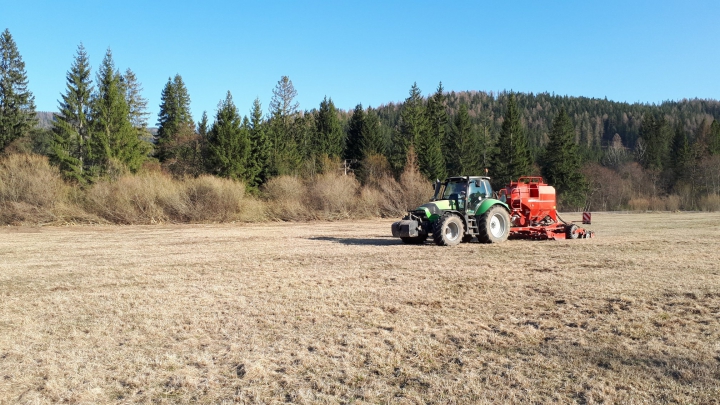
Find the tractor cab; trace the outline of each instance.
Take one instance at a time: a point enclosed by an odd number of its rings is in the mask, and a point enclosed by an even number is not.
[[[437,180],[435,186],[435,192],[432,201],[446,200],[450,202],[451,209],[461,211],[470,212],[474,213],[477,209],[479,205],[484,199],[492,197],[492,189],[488,177],[468,176],[462,177],[451,177],[442,182]]]

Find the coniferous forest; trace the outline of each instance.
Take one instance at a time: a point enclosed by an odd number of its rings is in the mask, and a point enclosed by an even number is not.
[[[19,154],[44,156],[67,185],[82,191],[129,176],[155,172],[178,180],[217,177],[240,183],[248,194],[261,198],[283,198],[277,187],[283,182],[300,181],[313,188],[314,180],[327,175],[350,175],[360,200],[373,190],[387,196],[387,189],[432,181],[450,175],[490,175],[496,189],[522,175],[541,175],[557,189],[560,207],[567,210],[719,210],[720,200],[720,101],[690,99],[651,104],[617,102],[605,99],[515,92],[446,91],[441,84],[425,93],[412,82],[404,101],[371,107],[360,104],[348,111],[337,108],[329,96],[312,108],[301,109],[296,99],[298,92],[287,75],[268,85],[273,94],[269,100],[255,99],[251,111],[239,111],[231,93],[219,94],[217,109],[205,109],[199,122],[193,122],[190,95],[180,74],[170,76],[161,93],[160,114],[151,118],[140,80],[130,68],[117,68],[109,48],[97,69],[91,69],[90,57],[80,43],[68,69],[56,112],[37,112],[21,55],[8,29],[0,35],[0,150],[5,158]],[[0,192],[9,195],[10,184],[0,176]],[[419,183],[403,182],[408,176],[420,179]],[[383,215],[394,210],[377,209],[373,214]]]

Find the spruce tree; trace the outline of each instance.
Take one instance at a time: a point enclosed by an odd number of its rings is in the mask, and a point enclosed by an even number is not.
[[[298,148],[298,140],[295,136],[299,131],[297,126],[293,129],[293,122],[298,116],[299,103],[295,101],[297,92],[288,76],[282,76],[273,90],[273,96],[269,104],[270,116],[268,129],[270,142],[272,146],[270,164],[270,171],[272,175],[278,175],[296,173],[302,158]]]
[[[271,148],[267,134],[267,126],[263,117],[262,106],[259,98],[255,98],[250,115],[249,133],[251,152],[248,161],[248,172],[247,179],[251,188],[256,188],[268,180],[269,176],[269,168]]]
[[[483,174],[481,163],[482,162],[477,133],[474,129],[469,116],[467,104],[463,103],[460,107],[455,119],[450,133],[449,140],[446,144],[449,150],[448,157],[448,169],[450,175],[474,175]]]
[[[217,175],[238,180],[245,179],[247,161],[250,151],[250,141],[247,127],[242,127],[240,117],[237,109],[233,102],[231,94],[228,90],[225,100],[220,102],[215,120],[210,131],[209,159],[212,170]]]
[[[543,154],[541,172],[547,183],[555,187],[558,194],[558,200],[567,207],[581,207],[584,202],[586,187],[586,183],[581,171],[581,164],[580,157],[575,140],[575,131],[572,123],[564,108],[562,108],[553,122],[549,137],[549,141]]]
[[[126,100],[129,110],[129,118],[132,124],[136,129],[145,130],[148,124],[148,116],[150,115],[147,111],[147,107],[148,101],[142,95],[143,89],[134,72],[129,67],[122,77]]]
[[[91,96],[94,89],[92,84],[91,73],[88,57],[83,44],[80,44],[71,68],[66,75],[66,91],[59,104],[59,112],[54,115],[53,128],[53,140],[51,148],[51,161],[58,166],[61,172],[68,178],[81,182],[85,181],[84,174],[87,155],[86,146],[90,136],[90,128],[88,118],[90,111]]]
[[[664,117],[655,115],[651,113],[646,113],[643,118],[639,136],[643,139],[646,148],[644,158],[641,162],[646,169],[662,170],[667,164],[670,156],[669,149],[672,137]]]
[[[377,112],[371,107],[369,107],[364,116],[360,139],[361,156],[363,159],[372,155],[386,155],[387,149],[387,143],[380,130],[380,121]]]
[[[158,150],[158,158],[162,161],[173,158],[183,153],[174,149],[179,148],[185,148],[188,135],[194,132],[194,125],[190,109],[190,98],[186,87],[180,75],[176,74],[173,79],[168,78],[167,82],[161,93],[161,99],[160,110],[158,118],[157,144]]]
[[[130,114],[119,72],[115,70],[111,49],[108,49],[96,77],[97,90],[91,104],[91,135],[89,144],[90,158],[96,170],[106,171],[111,158],[122,164],[132,171],[136,171],[145,159],[150,148],[138,138],[138,134],[130,121]]]
[[[670,163],[674,172],[676,181],[682,179],[686,176],[686,172],[692,160],[692,152],[688,141],[688,137],[683,127],[683,123],[679,121],[676,125],[671,147],[670,158]]]
[[[516,180],[521,176],[530,175],[532,160],[527,144],[527,138],[520,119],[520,113],[517,106],[514,94],[511,93],[508,99],[508,103],[501,129],[497,142],[496,150],[492,157],[490,171],[495,188],[503,187],[511,181]]]
[[[24,63],[10,32],[7,28],[0,36],[0,153],[12,142],[25,134],[36,125],[37,121],[35,112],[34,97],[28,89],[28,81]]]
[[[708,145],[708,152],[712,155],[720,155],[720,124],[718,120],[714,120],[711,125],[709,138]]]
[[[442,83],[440,83],[435,94],[428,99],[426,111],[428,128],[420,134],[418,141],[418,153],[419,167],[422,174],[427,178],[431,180],[446,178],[446,164],[442,148],[446,138],[447,114],[445,107],[445,98],[443,91]]]
[[[337,111],[332,100],[325,97],[321,103],[318,112],[316,123],[316,143],[314,149],[315,153],[319,156],[327,156],[333,158],[337,158],[341,157],[344,149],[344,134],[339,120]]]
[[[198,138],[201,164],[199,165],[205,170],[207,170],[208,159],[209,131],[210,131],[209,122],[207,114],[207,111],[203,111],[200,121],[197,123],[196,132]]]
[[[345,152],[345,158],[350,159],[361,160],[363,156],[362,151],[362,143],[363,131],[365,124],[365,112],[361,104],[357,104],[349,121],[347,133],[347,140]]]
[[[406,162],[408,150],[412,144],[415,149],[419,139],[428,129],[428,124],[421,92],[416,83],[414,83],[409,92],[409,96],[404,103],[400,115],[400,122],[394,138],[393,149],[391,156],[391,164],[398,173],[402,172]]]
[[[318,154],[317,149],[318,145],[317,132],[317,123],[318,113],[317,109],[298,113],[290,125],[288,138],[291,139],[295,146],[295,158],[298,165],[303,161],[314,161]]]

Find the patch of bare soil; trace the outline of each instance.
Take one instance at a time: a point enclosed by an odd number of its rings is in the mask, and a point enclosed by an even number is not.
[[[465,244],[452,248],[405,245],[389,236],[391,220],[295,224],[59,227],[43,228],[4,228],[0,230],[0,403],[276,403],[487,403],[491,402],[662,403],[717,403],[720,396],[720,214],[594,214],[595,239],[567,241],[510,241],[497,245]]]

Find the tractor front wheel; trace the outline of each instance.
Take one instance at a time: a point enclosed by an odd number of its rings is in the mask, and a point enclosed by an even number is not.
[[[454,246],[460,243],[464,234],[464,226],[461,218],[455,215],[447,215],[438,220],[434,228],[433,237],[435,243],[440,246]]]
[[[478,239],[481,243],[497,243],[504,242],[508,238],[510,227],[510,220],[508,212],[504,208],[498,205],[492,207],[482,216],[478,222],[478,226],[479,230]]]

